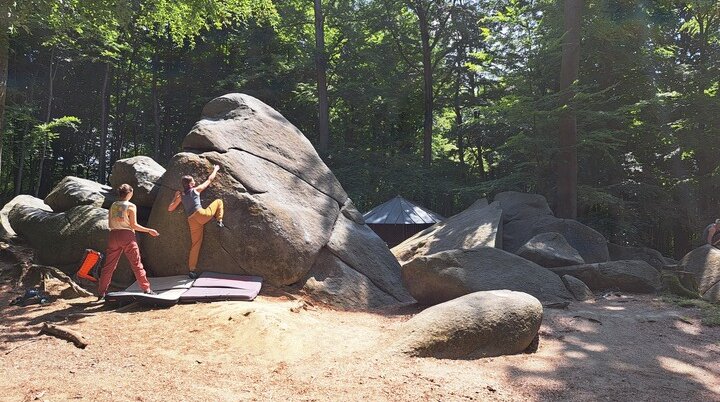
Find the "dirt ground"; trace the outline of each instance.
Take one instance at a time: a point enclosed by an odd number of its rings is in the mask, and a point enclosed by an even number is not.
[[[8,306],[16,295],[6,282],[0,289],[0,400],[7,401],[343,401],[588,400],[707,401],[720,400],[720,327],[701,326],[698,311],[669,305],[652,296],[616,295],[586,303],[575,303],[563,310],[546,309],[538,353],[471,360],[441,360],[429,358],[412,358],[393,352],[396,329],[420,309],[414,306],[371,312],[337,311],[265,289],[254,302],[224,302],[178,305],[165,309],[150,309],[135,305],[119,308],[94,304],[94,298],[59,300],[47,306]],[[57,324],[80,332],[90,344],[83,350],[68,341],[37,333],[44,322]]]

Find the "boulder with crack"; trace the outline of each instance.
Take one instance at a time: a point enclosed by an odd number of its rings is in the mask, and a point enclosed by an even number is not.
[[[567,240],[560,233],[551,232],[538,234],[531,239],[516,252],[517,255],[544,267],[556,267],[583,264],[584,261],[578,252],[568,244]]]
[[[481,247],[502,247],[502,218],[503,212],[496,201],[488,206],[485,202],[477,202],[466,210],[428,228],[416,234],[393,248],[392,252],[402,264],[417,257],[455,249],[473,249]]]
[[[720,303],[720,250],[710,245],[703,245],[685,255],[678,266],[681,270],[690,272],[694,274],[698,285],[698,291],[703,298],[711,302]]]
[[[114,163],[109,180],[114,189],[123,184],[128,184],[132,186],[134,190],[133,195],[130,201],[141,207],[152,207],[155,199],[159,190],[160,181],[166,170],[151,158],[146,156],[137,156],[119,160]]]
[[[559,277],[543,267],[500,249],[489,247],[483,247],[471,250],[453,250],[416,258],[402,266],[402,278],[411,295],[421,304],[438,304],[474,292],[491,290],[506,289],[528,293],[537,298],[544,304],[561,303],[573,299]]]
[[[609,256],[611,261],[626,260],[634,260],[645,261],[659,271],[669,265],[673,265],[677,263],[665,258],[659,251],[645,247],[636,247],[624,246],[612,243],[608,243]]]
[[[504,250],[514,253],[533,237],[541,233],[554,232],[560,233],[567,241],[580,255],[586,263],[605,262],[609,260],[607,241],[599,232],[575,220],[558,218],[553,216],[545,198],[540,195],[515,192],[506,192],[495,195],[495,199],[503,211],[503,241],[502,246]]]
[[[385,245],[364,223],[333,174],[322,161],[306,137],[279,113],[257,99],[243,94],[230,94],[211,100],[203,110],[203,115],[182,143],[186,152],[175,155],[165,172],[148,224],[160,232],[159,238],[143,243],[143,252],[149,266],[160,275],[173,275],[188,272],[187,259],[189,248],[189,230],[182,207],[170,214],[167,208],[176,191],[180,190],[182,175],[192,175],[198,183],[205,180],[214,164],[222,167],[216,181],[200,196],[205,206],[217,197],[225,202],[225,229],[206,224],[198,269],[263,276],[268,283],[277,286],[288,285],[308,280],[315,272],[314,281],[308,288],[320,289],[324,279],[331,278],[325,296],[342,294],[369,295],[364,304],[375,306],[393,300],[397,302],[412,300],[401,285],[399,265]],[[358,298],[347,303],[356,307]]]
[[[659,291],[661,287],[661,282],[660,273],[647,263],[643,261],[625,260],[619,261],[553,268],[548,268],[560,276],[569,275],[579,279],[587,285],[591,290],[601,291],[611,289],[617,289],[621,291],[640,293],[655,293]]]
[[[16,236],[16,233],[10,224],[8,215],[9,215],[11,209],[16,205],[23,205],[39,209],[48,212],[52,212],[52,210],[49,206],[45,204],[43,200],[29,195],[18,195],[8,202],[0,211],[0,239],[8,239]]]
[[[81,205],[90,205],[105,208],[109,208],[115,198],[111,187],[89,180],[72,176],[67,176],[57,184],[49,194],[45,198],[45,203],[56,212],[64,212],[74,207]]]

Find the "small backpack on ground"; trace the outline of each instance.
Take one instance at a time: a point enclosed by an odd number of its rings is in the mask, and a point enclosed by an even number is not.
[[[103,257],[102,253],[91,249],[86,249],[80,266],[77,272],[77,277],[88,280],[92,282],[96,282],[99,280]]]

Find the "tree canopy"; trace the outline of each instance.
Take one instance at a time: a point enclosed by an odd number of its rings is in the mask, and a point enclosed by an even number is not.
[[[546,195],[553,206],[559,205],[558,182],[568,144],[559,143],[560,121],[571,110],[576,121],[577,217],[616,243],[654,247],[668,254],[681,255],[697,242],[705,223],[720,214],[720,6],[714,0],[584,0],[580,21],[577,77],[561,83],[562,52],[568,34],[564,0],[315,0],[225,0],[5,1],[1,1],[0,51],[7,75],[0,74],[1,133],[0,192],[5,199],[20,193],[46,194],[59,179],[70,174],[104,182],[115,159],[148,154],[164,164],[176,151],[208,100],[228,92],[247,92],[279,110],[319,147],[322,132],[330,131],[323,157],[361,211],[368,210],[399,193],[447,217],[463,209],[476,199],[509,189]],[[322,129],[318,115],[323,96],[318,89],[327,89],[327,130]],[[316,4],[322,13],[323,41],[317,40]],[[325,69],[325,84],[318,84],[318,68]]]

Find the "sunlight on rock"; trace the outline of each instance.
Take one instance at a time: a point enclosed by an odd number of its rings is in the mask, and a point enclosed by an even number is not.
[[[625,307],[617,306],[605,306],[604,309],[614,311],[621,311],[625,310]]]

